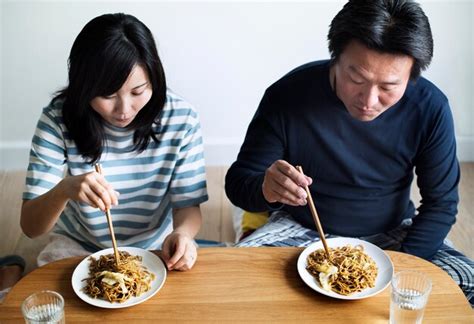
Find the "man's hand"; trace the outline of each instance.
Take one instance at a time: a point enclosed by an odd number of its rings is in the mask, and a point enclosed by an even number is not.
[[[277,160],[266,171],[264,180],[262,187],[263,194],[266,200],[270,203],[278,202],[289,205],[294,206],[306,205],[307,201],[306,202],[307,195],[304,187],[311,185],[312,181],[311,178],[301,174],[297,169],[287,162],[283,160]]]

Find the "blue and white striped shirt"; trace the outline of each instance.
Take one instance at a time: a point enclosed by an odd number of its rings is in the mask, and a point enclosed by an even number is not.
[[[139,153],[133,150],[133,131],[128,130],[105,124],[106,141],[100,161],[106,180],[120,193],[118,206],[113,206],[111,213],[118,246],[133,246],[148,249],[159,249],[164,239],[172,230],[172,209],[198,205],[208,199],[206,185],[203,145],[198,114],[191,105],[168,89],[167,97],[159,123],[153,125],[159,143],[152,140],[144,151]],[[60,182],[64,175],[80,175],[95,170],[79,153],[73,140],[71,140],[62,118],[62,102],[59,101],[44,108],[33,138],[23,200],[33,199],[47,192]],[[103,212],[86,204],[70,200],[61,215],[53,231],[72,237],[90,251],[112,247],[106,218]]]

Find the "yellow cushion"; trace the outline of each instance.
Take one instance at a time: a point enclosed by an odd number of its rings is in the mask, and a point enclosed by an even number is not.
[[[269,214],[268,212],[255,213],[247,212],[249,211],[244,211],[242,217],[242,232],[245,233],[245,232],[250,230],[254,230],[265,224],[267,222]]]

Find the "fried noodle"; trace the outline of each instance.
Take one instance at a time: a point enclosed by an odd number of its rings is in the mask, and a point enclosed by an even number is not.
[[[114,254],[102,255],[97,259],[90,257],[89,272],[89,277],[84,279],[88,283],[82,290],[91,297],[105,299],[111,302],[117,302],[121,303],[133,296],[139,296],[150,289],[151,283],[155,278],[155,275],[147,270],[141,263],[143,257],[139,256],[133,256],[125,251],[119,251],[120,257],[119,265],[116,264]]]
[[[307,265],[306,269],[316,278],[323,288],[328,287],[333,291],[342,295],[349,295],[363,290],[370,287],[374,287],[378,271],[376,264],[373,259],[364,252],[363,246],[359,245],[354,247],[348,245],[336,248],[329,248],[330,252],[332,264],[337,267],[337,271],[330,272],[331,264],[328,260],[324,249],[318,249],[307,256]],[[328,281],[324,283],[321,281]]]

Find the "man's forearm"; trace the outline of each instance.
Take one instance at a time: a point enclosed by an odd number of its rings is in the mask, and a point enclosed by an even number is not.
[[[243,174],[247,172],[241,167],[234,164],[229,170],[226,176],[225,189],[227,196],[234,205],[251,212],[261,212],[276,209],[282,204],[274,204],[278,207],[274,207],[266,201],[263,195],[262,188],[263,179],[264,175],[259,176],[254,174],[253,175]]]
[[[422,205],[419,209],[420,211],[418,215],[413,219],[413,223],[408,232],[407,236],[402,245],[402,251],[426,259],[430,259],[439,249],[455,221],[455,206],[454,211],[449,209],[441,210],[435,208]]]

